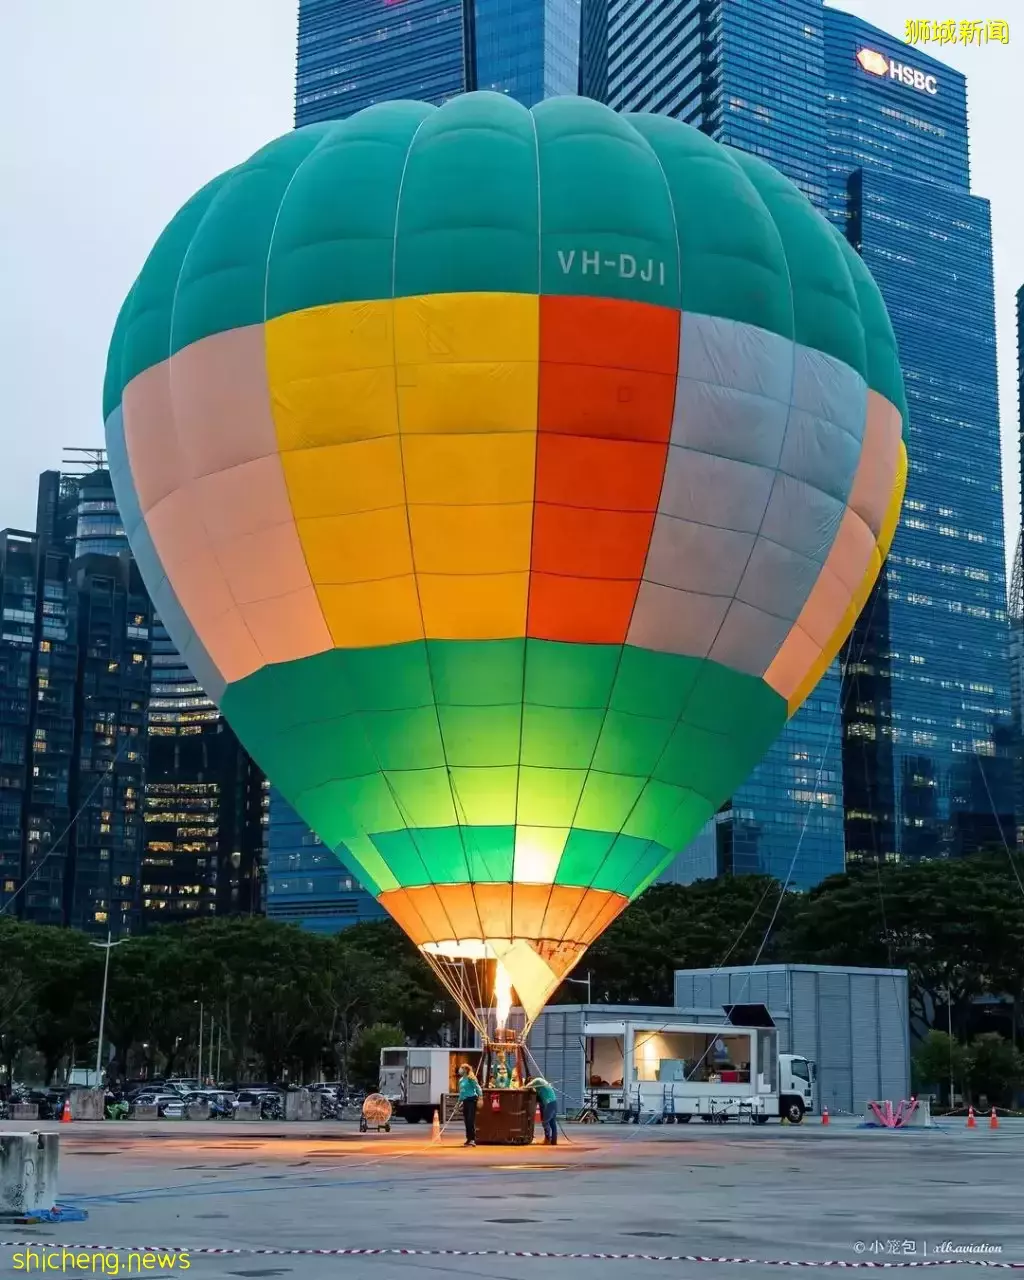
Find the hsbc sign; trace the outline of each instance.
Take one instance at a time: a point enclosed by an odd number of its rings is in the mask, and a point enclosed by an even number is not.
[[[921,71],[872,49],[862,48],[857,53],[857,61],[863,70],[875,76],[892,80],[932,96],[938,95],[937,80],[935,76]]]

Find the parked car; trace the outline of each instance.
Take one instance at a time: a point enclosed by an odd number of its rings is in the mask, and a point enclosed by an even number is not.
[[[165,1091],[180,1093],[183,1097],[187,1093],[199,1090],[201,1086],[198,1079],[188,1078],[172,1078],[164,1082]]]
[[[133,1099],[133,1107],[146,1106],[156,1106],[159,1118],[182,1118],[184,1114],[184,1099],[181,1094],[169,1092],[140,1093]]]
[[[22,1089],[16,1093],[12,1093],[11,1101],[38,1105],[38,1119],[43,1120],[52,1120],[60,1118],[67,1091],[54,1089]]]

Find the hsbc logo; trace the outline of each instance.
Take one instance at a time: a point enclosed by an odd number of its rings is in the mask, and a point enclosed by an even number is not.
[[[932,96],[937,95],[937,78],[933,75],[927,74],[906,64],[897,61],[875,50],[863,48],[857,52],[857,61],[863,70],[875,76],[892,80]]]

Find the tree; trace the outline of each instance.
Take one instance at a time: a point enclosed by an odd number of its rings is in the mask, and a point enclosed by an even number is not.
[[[393,1046],[401,1046],[407,1042],[400,1026],[378,1023],[365,1029],[359,1034],[351,1048],[349,1056],[349,1067],[352,1083],[369,1091],[376,1091],[379,1082],[381,1049]]]
[[[1024,1080],[1024,1057],[1012,1044],[996,1033],[986,1033],[975,1038],[966,1052],[966,1071],[972,1096],[987,1099],[987,1105],[1010,1106],[1015,1092]]]
[[[593,945],[584,964],[592,973],[592,995],[595,1000],[660,1005],[673,1003],[673,973],[676,969],[748,964],[774,957],[773,936],[793,912],[795,895],[785,894],[779,882],[763,876],[731,876],[687,885],[655,885],[634,902]],[[563,989],[562,999],[578,1000],[580,991]]]
[[[964,1046],[944,1032],[932,1029],[913,1051],[912,1072],[915,1094],[928,1086],[935,1086],[948,1095],[950,1079],[961,1091],[965,1088],[968,1062]],[[953,1106],[953,1099],[949,1098],[949,1106]]]
[[[899,865],[853,867],[846,875],[831,877],[809,893],[784,925],[777,951],[786,961],[843,965],[902,967],[908,969],[912,1013],[925,1027],[934,1025],[936,1012],[950,1002],[954,1031],[965,1034],[971,998],[987,990],[1003,991],[1011,980],[1015,991],[1020,986],[1019,960],[1024,932],[1024,898],[1005,859],[981,858]]]

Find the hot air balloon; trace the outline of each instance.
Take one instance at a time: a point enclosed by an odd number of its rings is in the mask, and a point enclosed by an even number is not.
[[[121,310],[110,347],[104,410],[112,478],[128,535],[156,609],[191,669],[274,784],[379,898],[487,1036],[515,999],[531,1022],[586,948],[656,877],[747,776],[840,649],[875,580],[895,530],[906,476],[904,393],[893,334],[880,294],[858,255],[792,184],[766,164],[667,117],[619,114],[585,98],[550,99],[529,110],[500,94],[470,93],[440,106],[395,101],[279,138],[193,195],[156,242]]]

